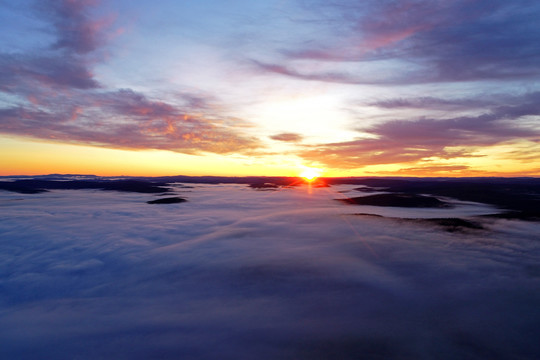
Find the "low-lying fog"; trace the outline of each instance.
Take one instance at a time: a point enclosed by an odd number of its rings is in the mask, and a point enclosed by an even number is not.
[[[474,218],[484,229],[454,229],[453,233],[435,223],[398,219],[421,218],[463,217],[497,212],[491,206],[458,202],[454,208],[430,209],[384,208],[343,204],[333,199],[363,195],[346,185],[308,190],[306,186],[269,191],[256,191],[244,185],[195,185],[191,188],[176,187],[176,195],[189,201],[177,204],[146,204],[157,195],[93,190],[58,190],[30,196],[0,191],[0,358],[11,359],[536,359],[540,357],[540,223],[479,217]],[[357,215],[371,212],[385,217]]]

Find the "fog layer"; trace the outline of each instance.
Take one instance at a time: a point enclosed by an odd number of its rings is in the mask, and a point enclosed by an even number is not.
[[[399,218],[470,216],[493,211],[485,205],[462,203],[454,209],[379,209],[377,214],[393,217],[354,215],[369,212],[362,206],[346,205],[333,199],[346,196],[353,187],[312,188],[301,187],[267,191],[253,190],[244,185],[197,185],[189,189],[178,187],[174,194],[188,201],[176,204],[146,204],[157,195],[91,190],[57,190],[40,194],[0,193],[0,357],[8,359],[432,359],[537,359],[540,355],[540,289],[540,223],[477,217],[484,229],[464,229],[450,233],[438,225]]]

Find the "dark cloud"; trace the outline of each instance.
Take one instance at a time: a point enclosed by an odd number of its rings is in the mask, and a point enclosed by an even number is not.
[[[313,40],[299,48],[287,49],[282,52],[284,59],[282,63],[253,62],[259,69],[301,79],[348,83],[410,84],[415,83],[519,79],[537,77],[540,69],[540,44],[537,40],[540,36],[537,20],[540,15],[540,6],[533,0],[508,1],[468,1],[464,0],[448,2],[408,0],[404,1],[359,1],[339,0],[317,5],[309,4],[312,12],[321,14],[326,31],[334,35]],[[403,70],[397,73],[378,70],[376,74],[362,74],[340,71],[340,65],[351,62],[369,66],[376,65],[378,61],[401,61]],[[332,63],[335,70],[310,72],[305,70],[305,66],[297,64],[296,60]]]
[[[371,137],[346,142],[325,144],[314,146],[300,153],[305,158],[322,162],[329,166],[345,168],[355,168],[368,165],[413,162],[433,157],[445,159],[472,156],[471,151],[451,149],[455,147],[471,148],[488,146],[510,141],[531,140],[537,139],[540,135],[540,131],[537,127],[524,125],[516,121],[523,116],[540,116],[540,93],[534,93],[521,96],[520,103],[516,103],[518,98],[512,98],[513,104],[497,106],[481,115],[439,119],[423,118],[415,120],[393,120],[358,129],[360,132],[368,133]]]
[[[301,135],[294,133],[280,133],[282,134],[277,134],[269,137],[273,140],[281,141],[286,142],[298,142],[302,141],[303,137]]]

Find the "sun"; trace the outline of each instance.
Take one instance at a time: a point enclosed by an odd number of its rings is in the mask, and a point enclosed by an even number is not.
[[[313,168],[304,168],[304,169],[300,174],[300,176],[309,182],[311,182],[315,180],[316,178],[320,176],[321,172],[319,169]]]

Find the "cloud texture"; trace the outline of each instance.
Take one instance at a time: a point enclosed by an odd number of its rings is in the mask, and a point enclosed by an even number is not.
[[[215,0],[209,6],[170,2],[159,9],[143,3],[105,2],[84,0],[36,1],[26,0],[19,4],[1,4],[0,19],[11,24],[0,38],[0,134],[124,149],[158,149],[190,154],[212,153],[259,157],[253,160],[270,164],[283,163],[283,142],[288,142],[285,164],[301,163],[334,169],[362,169],[374,165],[392,165],[392,169],[438,168],[450,172],[472,168],[471,157],[486,157],[487,165],[515,157],[522,174],[535,172],[534,158],[539,158],[539,117],[540,31],[537,25],[540,7],[534,0],[501,1],[459,0],[450,2],[419,0],[387,1],[335,1],[239,2],[227,6]]]
[[[0,53],[0,90],[18,99],[0,110],[0,133],[59,141],[128,149],[160,149],[192,154],[201,152],[224,153],[239,152],[258,147],[258,141],[252,136],[243,135],[240,130],[246,126],[245,121],[223,113],[212,96],[204,96],[182,92],[173,96],[172,101],[155,100],[141,92],[131,89],[117,89],[105,88],[95,76],[92,69],[96,65],[105,61],[110,50],[106,47],[107,41],[115,32],[113,15],[91,15],[98,1],[74,0],[37,2],[32,10],[34,14],[47,23],[47,29],[55,40],[49,46],[24,53]]]
[[[451,2],[410,0],[402,1],[358,1],[340,0],[309,5],[314,16],[318,16],[326,36],[296,48],[282,51],[285,61],[278,64],[254,63],[265,70],[309,80],[350,83],[408,84],[415,83],[490,80],[505,80],[537,76],[540,59],[540,49],[536,39],[539,33],[534,21],[540,10],[534,1],[526,0],[509,3],[505,1],[455,1]],[[399,72],[369,72],[364,76],[340,70],[339,64],[356,63],[373,70],[389,61],[409,63],[409,68]],[[306,72],[305,62],[327,62],[334,71]]]
[[[477,149],[502,143],[528,140],[537,144],[540,133],[538,127],[531,124],[521,124],[518,120],[523,117],[540,115],[540,93],[532,93],[518,98],[512,97],[508,99],[510,104],[492,106],[490,110],[480,115],[438,119],[438,118],[405,119],[387,121],[357,130],[370,136],[353,141],[318,145],[302,153],[307,158],[320,161],[331,167],[353,168],[366,165],[415,162],[432,158],[448,159],[473,156]],[[376,105],[389,108],[411,107],[424,109],[433,107],[435,103],[447,106],[467,106],[474,104],[474,100],[463,103],[431,98],[421,98],[419,99],[406,99],[386,100]]]
[[[78,190],[65,190],[33,195],[0,193],[0,289],[0,353],[5,358],[35,359],[37,354],[45,358],[185,359],[233,359],[356,358],[360,356],[391,359],[427,357],[485,359],[521,358],[534,360],[540,353],[538,342],[538,251],[537,242],[538,224],[504,220],[481,220],[486,230],[470,230],[453,235],[433,225],[379,217],[351,215],[362,210],[333,201],[351,186],[312,189],[311,194],[303,187],[272,192],[256,192],[243,185],[198,185],[191,189],[177,188],[179,195],[188,199],[187,203],[167,205],[147,205],[154,195]]]

